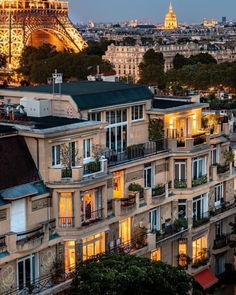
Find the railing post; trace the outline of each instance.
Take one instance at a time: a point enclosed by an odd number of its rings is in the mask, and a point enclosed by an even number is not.
[[[12,232],[8,232],[10,233],[6,234],[6,241],[7,251],[10,253],[15,253],[17,248],[16,247],[17,236],[16,233]]]

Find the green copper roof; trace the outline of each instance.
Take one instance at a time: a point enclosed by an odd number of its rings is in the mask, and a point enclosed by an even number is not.
[[[66,95],[70,95],[77,105],[79,109],[92,109],[121,104],[128,103],[136,102],[153,98],[153,94],[148,88],[147,86],[141,85],[120,83],[118,82],[111,82],[79,81],[81,82],[65,83],[62,84],[62,94]],[[40,93],[52,93],[52,85],[41,85],[39,86],[35,86],[12,88],[8,90],[22,91]],[[56,85],[56,93],[58,90]]]

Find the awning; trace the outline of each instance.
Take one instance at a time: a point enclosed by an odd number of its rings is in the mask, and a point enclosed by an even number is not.
[[[207,289],[214,285],[215,284],[219,281],[217,277],[208,269],[206,269],[201,272],[195,275],[194,277],[197,282],[204,288],[202,289]]]

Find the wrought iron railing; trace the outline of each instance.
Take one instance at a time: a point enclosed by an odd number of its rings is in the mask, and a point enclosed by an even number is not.
[[[209,251],[204,249],[197,254],[199,255],[194,256],[193,254],[192,263],[192,268],[198,268],[202,266],[207,265],[207,264],[209,261]]]
[[[58,219],[59,223],[59,227],[63,228],[67,228],[74,227],[74,217],[59,217]]]
[[[216,240],[215,238],[213,248],[214,250],[219,249],[225,247],[229,244],[230,240],[230,235],[226,235],[222,234],[221,236],[216,237]]]
[[[236,199],[234,199],[230,201],[225,201],[221,202],[220,207],[218,208],[214,208],[209,211],[210,216],[212,217],[225,212],[226,211],[227,211],[236,207]]]
[[[105,157],[108,161],[108,165],[113,166],[111,165],[116,165],[122,163],[138,159],[154,154],[156,154],[167,149],[167,143],[166,139],[162,139],[158,141],[147,142],[142,144],[133,145],[126,148],[123,152],[109,151],[105,152],[104,155]]]
[[[147,234],[142,234],[144,235],[139,235],[127,241],[123,242],[119,244],[114,245],[114,247],[110,248],[108,252],[111,253],[128,253],[144,248],[146,245],[147,247]]]
[[[177,179],[175,180],[174,181],[174,188],[179,189],[183,188],[187,188],[187,180],[185,179],[180,179],[182,180]]]
[[[89,212],[85,212],[87,213],[81,215],[81,222],[82,226],[84,226],[97,222],[97,221],[102,220],[103,216],[103,208],[93,211]]]
[[[133,195],[128,196],[130,197],[120,199],[121,209],[121,210],[124,209],[122,210],[130,209],[136,206],[136,196],[135,194]]]
[[[41,226],[36,228],[32,230],[26,231],[19,233],[17,233],[17,245],[21,245],[29,242],[43,237],[44,235],[44,230],[43,225]]]
[[[157,185],[156,187],[152,188],[152,198],[154,198],[162,195],[165,194],[165,186],[164,184],[162,185]]]
[[[192,187],[194,187],[204,184],[208,183],[207,182],[207,175],[203,175],[195,179],[192,179]]]
[[[210,216],[208,211],[206,212],[205,212],[195,215],[193,215],[193,222],[192,226],[195,228],[205,224],[209,222]]]

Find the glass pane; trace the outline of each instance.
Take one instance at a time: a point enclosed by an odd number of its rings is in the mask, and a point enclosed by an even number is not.
[[[117,126],[117,151],[120,152],[122,151],[122,139],[121,136],[122,138],[121,129],[122,127],[121,126]]]
[[[31,283],[31,267],[30,258],[29,258],[25,260],[25,274],[26,284],[28,287]]]
[[[124,138],[122,138],[123,142],[123,151],[127,146],[127,125],[126,125],[124,126],[123,127],[122,137]]]
[[[127,120],[127,111],[125,108],[122,112],[122,118],[123,122],[126,122]]]
[[[110,137],[111,140],[110,145],[111,143],[111,148],[112,150],[116,150],[116,144],[115,146],[116,142],[116,138],[115,133],[116,131],[114,126],[112,129],[111,127],[111,139]]]
[[[19,261],[21,262],[18,262],[18,282],[19,288],[20,290],[24,288],[24,275],[23,271],[24,273],[23,266],[23,261]]]

